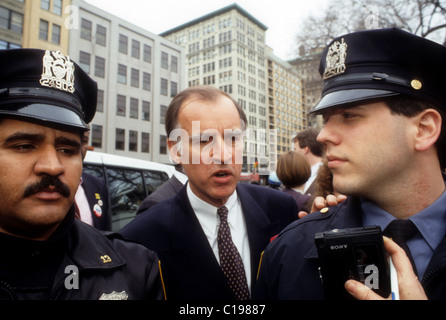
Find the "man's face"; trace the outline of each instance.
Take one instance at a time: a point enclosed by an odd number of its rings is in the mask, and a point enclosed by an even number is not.
[[[3,119],[0,128],[0,232],[27,238],[41,240],[48,238],[65,216],[72,205],[75,193],[79,185],[82,169],[81,142],[79,133],[66,132],[27,122],[9,119]]]
[[[403,177],[407,176],[407,169],[413,157],[413,149],[410,143],[410,128],[409,124],[410,118],[392,114],[389,108],[382,102],[378,102],[349,108],[336,108],[328,110],[324,115],[325,125],[318,137],[318,141],[325,145],[328,165],[333,174],[333,186],[338,192],[348,195],[373,196],[385,193],[400,183]]]
[[[185,172],[188,176],[191,189],[199,198],[217,207],[223,205],[234,191],[240,176],[242,165],[240,158],[242,150],[241,143],[234,143],[232,139],[227,140],[225,146],[225,130],[241,133],[242,129],[238,112],[232,101],[225,96],[221,96],[214,102],[199,100],[192,98],[188,99],[181,107],[178,117],[178,125],[188,133],[189,139],[189,148],[183,148],[183,152],[188,152],[188,155],[182,155],[188,159],[187,163],[182,162]],[[208,134],[213,135],[209,142],[203,141]],[[195,160],[197,155],[199,155],[199,163]],[[199,141],[201,136],[200,144],[193,141]],[[195,130],[199,124],[199,131]],[[168,146],[172,148],[172,142]]]

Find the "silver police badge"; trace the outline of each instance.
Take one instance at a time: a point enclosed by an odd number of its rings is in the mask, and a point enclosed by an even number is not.
[[[336,41],[329,47],[326,58],[326,67],[324,72],[323,79],[328,79],[335,76],[345,72],[346,68],[345,63],[347,55],[347,43],[344,42],[344,38],[342,38],[341,41],[342,42]]]
[[[114,291],[108,294],[103,293],[99,299],[100,300],[128,300],[128,295],[125,291],[119,292]]]
[[[40,84],[43,86],[54,88],[71,93],[75,92],[74,83],[74,65],[68,56],[65,56],[58,51],[52,51],[46,50],[45,54],[43,58],[43,69],[40,81]]]

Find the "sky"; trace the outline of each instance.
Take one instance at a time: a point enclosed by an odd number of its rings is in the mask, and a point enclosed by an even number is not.
[[[89,3],[101,9],[143,28],[153,33],[158,34],[217,10],[231,4],[236,3],[262,23],[268,27],[266,34],[266,44],[273,48],[275,55],[285,61],[296,57],[297,47],[295,38],[302,20],[311,15],[320,15],[329,0],[85,0]]]

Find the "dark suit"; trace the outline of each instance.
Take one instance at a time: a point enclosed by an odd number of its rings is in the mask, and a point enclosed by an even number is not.
[[[223,273],[187,197],[187,189],[185,185],[176,196],[167,200],[163,201],[137,217],[120,231],[125,238],[136,241],[157,252],[160,259],[167,299],[204,300],[208,299],[221,300],[230,300],[234,299],[232,292],[227,283]],[[278,234],[283,228],[297,218],[297,210],[296,203],[292,197],[284,193],[261,186],[245,184],[238,184],[237,189],[245,218],[250,248],[251,261],[252,287],[254,287],[256,276],[261,254],[269,242],[271,238]]]
[[[91,210],[92,219],[94,227],[100,230],[109,231],[111,230],[111,215],[109,201],[108,191],[106,186],[104,182],[100,179],[87,173],[83,172],[82,175],[82,183],[81,185],[84,190],[87,199]],[[99,205],[100,211],[97,210]]]
[[[153,192],[142,201],[138,210],[137,215],[147,210],[157,203],[161,201],[169,198],[177,194],[182,187],[183,187],[183,183],[177,179],[174,174],[170,179],[165,182]]]

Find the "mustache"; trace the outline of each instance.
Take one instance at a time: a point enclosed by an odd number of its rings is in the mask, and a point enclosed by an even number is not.
[[[60,193],[61,195],[65,197],[69,197],[71,193],[70,188],[65,184],[60,181],[59,178],[47,175],[45,175],[40,181],[27,187],[26,188],[24,192],[24,197],[27,197],[39,192],[43,191],[51,187],[53,187],[52,191]]]

